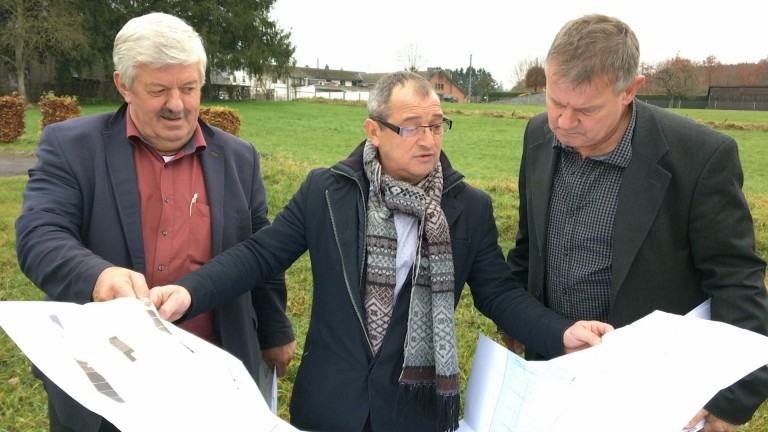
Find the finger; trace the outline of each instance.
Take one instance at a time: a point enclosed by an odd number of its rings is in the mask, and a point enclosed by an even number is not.
[[[519,355],[524,353],[525,349],[525,345],[520,342],[516,340],[515,340],[513,344],[513,349],[515,353]]]
[[[122,298],[127,297],[132,298],[136,297],[134,293],[132,285],[128,279],[121,278],[117,280],[113,283],[107,287],[107,289],[101,291],[101,298],[96,301],[105,301],[112,300],[118,298]]]
[[[168,286],[166,287],[162,287],[163,291],[168,291],[162,295],[164,295],[164,301],[162,305],[158,310],[162,317],[170,322],[175,321],[182,317],[187,311],[191,304],[191,298],[189,292],[181,286]]]
[[[577,339],[582,342],[586,343],[590,346],[594,346],[601,343],[602,340],[599,334],[593,331],[592,326],[586,327],[579,327],[577,331]]]
[[[135,271],[130,274],[130,282],[135,296],[140,299],[144,299],[149,297],[149,288],[147,285],[144,275]]]
[[[709,414],[709,413],[706,409],[702,409],[685,425],[684,429],[690,429],[696,426],[702,419],[706,418]]]
[[[108,286],[107,292],[112,295],[110,299],[127,297],[132,298],[142,298],[137,296],[134,290],[134,275],[139,275],[143,280],[143,276],[135,272],[126,270],[126,272],[121,272]]]
[[[274,361],[273,361],[271,357],[263,357],[263,359],[265,363],[268,367],[269,369],[273,369],[277,367],[277,363]]]
[[[729,423],[725,421],[710,413],[708,413],[705,417],[706,422],[702,431],[707,432],[733,432],[737,430],[737,425]]]
[[[610,324],[597,321],[598,326],[597,333],[601,335],[605,335],[605,334],[614,330],[614,327]]]
[[[149,300],[158,310],[162,305],[164,300],[163,290],[162,287],[158,287],[150,290],[148,294]]]
[[[172,322],[177,320],[183,315],[183,311],[180,311],[179,300],[175,294],[169,294],[165,293],[165,287],[160,288],[163,292],[160,306],[157,308],[159,313],[162,318],[168,321]]]
[[[285,376],[287,373],[288,368],[286,363],[282,363],[275,365],[277,377],[281,378]]]

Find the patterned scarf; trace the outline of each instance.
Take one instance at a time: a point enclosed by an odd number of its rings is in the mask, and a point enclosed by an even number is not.
[[[367,209],[368,219],[366,237],[367,260],[365,301],[369,335],[374,353],[378,352],[391,317],[396,277],[397,234],[393,214],[397,212],[417,218],[419,222],[418,244],[414,268],[403,366],[400,378],[400,395],[421,404],[429,411],[436,411],[439,431],[457,430],[460,403],[457,350],[454,325],[454,271],[449,228],[440,204],[443,187],[442,168],[440,162],[419,186],[396,180],[382,172],[376,147],[367,141],[364,150],[363,160],[366,174],[372,186]]]

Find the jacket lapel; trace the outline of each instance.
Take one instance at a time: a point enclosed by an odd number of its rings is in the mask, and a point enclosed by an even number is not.
[[[531,162],[530,166],[526,167],[529,179],[527,179],[526,189],[529,196],[542,198],[530,199],[526,197],[520,197],[532,204],[531,212],[533,220],[528,222],[534,224],[537,245],[539,251],[545,251],[548,215],[552,187],[557,160],[557,153],[551,146],[553,136],[548,127],[544,125],[545,129],[544,139],[530,146],[528,158]]]
[[[222,167],[222,155],[225,150],[223,146],[216,140],[213,133],[207,128],[203,128],[207,149],[200,154],[203,173],[210,210],[212,243],[212,249],[214,256],[221,252],[223,247],[224,215],[224,171]]]
[[[667,152],[668,147],[655,119],[650,115],[643,104],[636,101],[637,107],[636,127],[632,141],[632,159],[623,174],[614,225],[612,284],[612,302],[623,283],[634,259],[648,234],[661,206],[671,178],[671,174],[658,165],[658,161]]]
[[[103,134],[106,163],[109,183],[111,184],[118,213],[121,219],[121,226],[135,270],[144,273],[146,264],[143,241],[141,210],[133,147],[126,137],[126,104],[115,115],[111,121],[111,126]]]

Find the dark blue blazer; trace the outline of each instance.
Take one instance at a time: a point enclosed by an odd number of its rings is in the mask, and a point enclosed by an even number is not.
[[[143,273],[146,267],[143,240],[139,192],[132,145],[126,138],[126,104],[117,111],[78,118],[47,126],[42,133],[37,151],[38,162],[30,171],[21,214],[16,223],[17,255],[22,271],[53,300],[80,303],[91,302],[92,290],[100,273],[109,266],[127,267]],[[211,212],[213,254],[216,255],[269,224],[266,194],[262,180],[259,157],[253,145],[200,121],[208,148],[200,156]],[[256,380],[261,355],[260,346],[267,348],[282,345],[294,339],[291,324],[285,314],[286,290],[282,275],[260,285],[248,283],[241,293],[213,310],[215,330],[224,348],[242,361]],[[77,431],[96,430],[100,418],[86,410],[49,382],[45,382],[49,397],[63,422],[69,422]]]
[[[190,316],[240,293],[235,289],[247,280],[265,280],[288,267],[308,250],[311,259],[313,290],[311,318],[291,398],[290,411],[292,424],[303,431],[360,432],[369,418],[374,431],[434,431],[437,427],[435,418],[410,400],[398,399],[398,378],[402,369],[411,287],[410,282],[405,283],[397,299],[390,324],[378,353],[372,353],[365,323],[364,295],[366,250],[365,245],[366,210],[369,184],[363,169],[361,144],[348,159],[330,168],[313,170],[272,224],[180,280],[180,284],[190,290],[193,299]],[[443,153],[441,160],[445,180],[441,205],[449,225],[454,267],[455,299],[457,305],[466,284],[470,287],[475,307],[499,326],[541,352],[554,356],[563,354],[563,333],[573,323],[544,307],[515,282],[499,245],[491,198],[486,193],[465,183],[462,174],[454,170]]]

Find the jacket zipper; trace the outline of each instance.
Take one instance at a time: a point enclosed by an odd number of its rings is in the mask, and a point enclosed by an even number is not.
[[[347,268],[344,262],[344,257],[340,242],[334,215],[330,202],[330,198],[326,189],[325,194],[332,226],[335,240],[340,257],[342,261],[343,275],[349,298],[357,316],[372,355],[375,353],[362,315],[355,301],[349,282]],[[360,279],[362,285],[363,276],[361,272]],[[365,223],[367,223],[367,215],[364,219]],[[361,189],[359,185],[358,183],[358,189]]]

